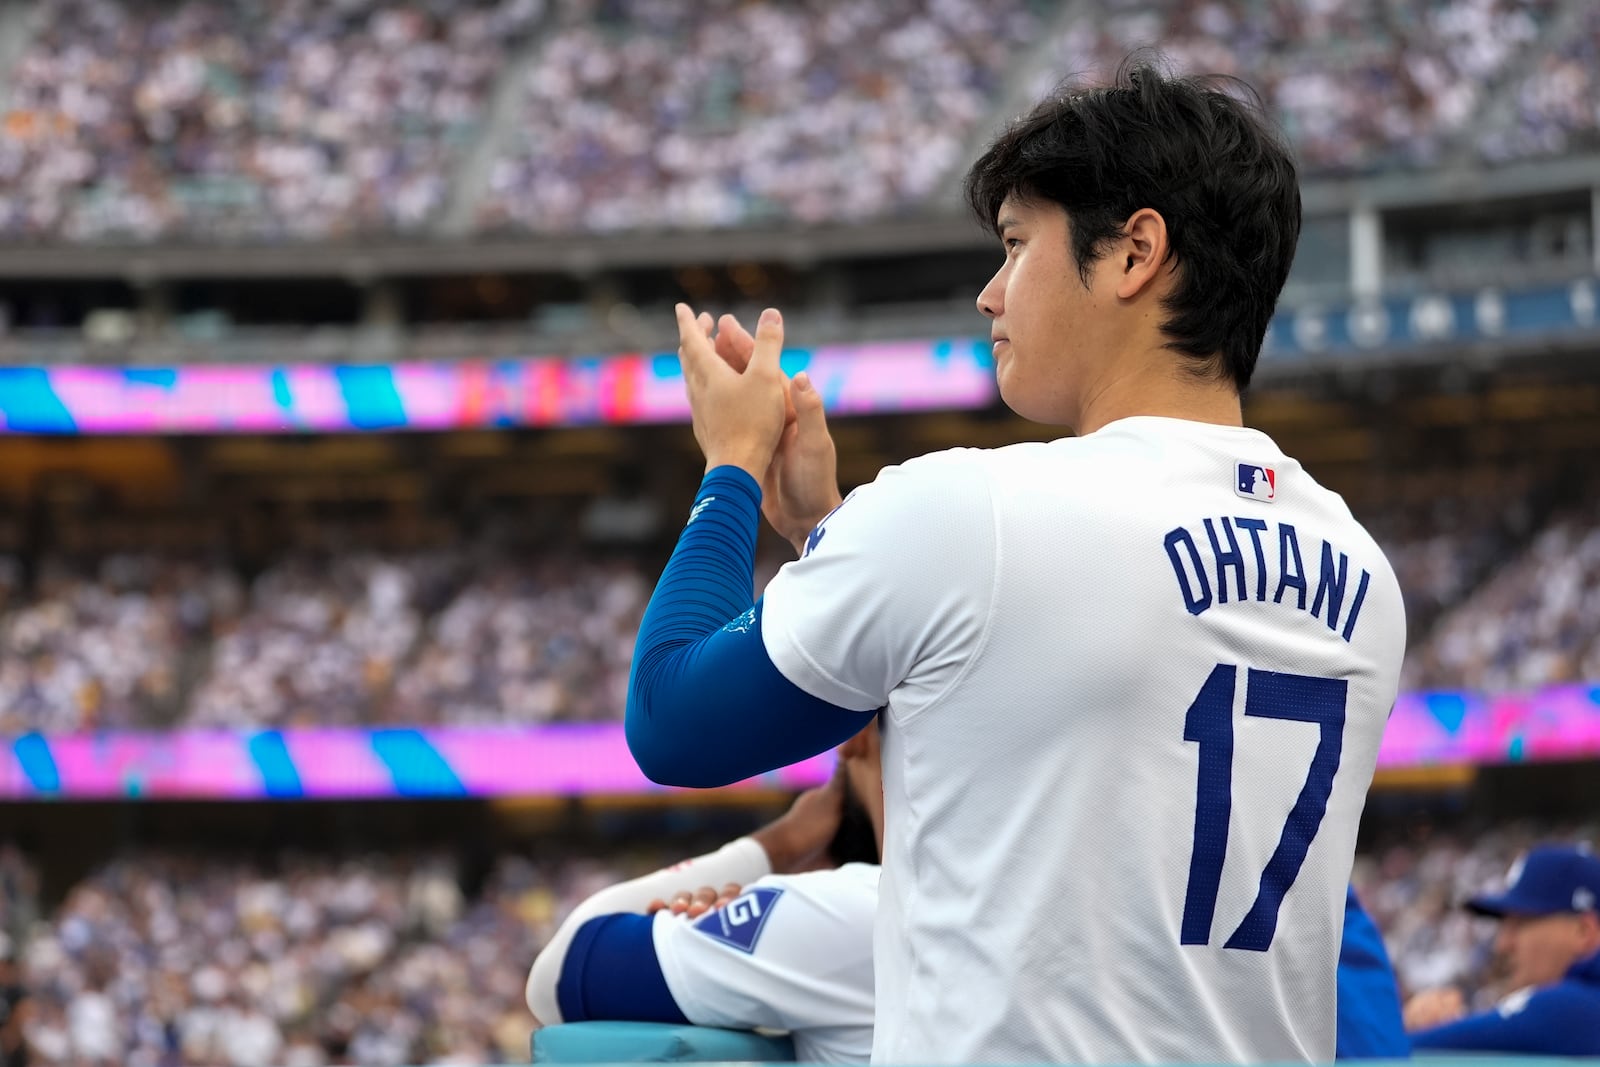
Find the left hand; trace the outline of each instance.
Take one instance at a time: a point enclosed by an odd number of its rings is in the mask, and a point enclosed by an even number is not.
[[[783,342],[782,317],[776,309],[768,308],[760,316],[750,359],[741,372],[717,354],[705,319],[697,320],[687,305],[679,303],[675,309],[680,335],[679,353],[691,405],[694,433],[707,459],[707,470],[728,464],[745,470],[759,483],[764,481],[788,421],[787,382],[779,363]]]

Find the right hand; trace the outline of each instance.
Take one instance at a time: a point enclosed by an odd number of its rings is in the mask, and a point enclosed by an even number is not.
[[[827,427],[822,399],[808,375],[801,371],[788,385],[789,416],[763,480],[763,513],[776,531],[794,545],[797,553],[803,553],[806,540],[818,524],[842,502],[838,484],[836,448]],[[723,315],[718,322],[714,350],[735,370],[742,373],[754,352],[755,338],[731,315]]]
[[[827,857],[827,849],[838,831],[843,815],[845,790],[843,779],[844,769],[841,761],[827,783],[801,793],[786,813],[751,835],[767,854],[774,874],[790,874],[832,866]]]
[[[1454,1022],[1467,1015],[1466,1004],[1461,991],[1452,987],[1440,987],[1419,992],[1409,999],[1403,1008],[1403,1022],[1406,1032],[1414,1032]]]
[[[751,339],[750,354],[741,366],[735,366],[715,352],[708,314],[697,317],[685,303],[674,307],[679,329],[679,357],[691,410],[693,432],[706,458],[708,471],[724,464],[741,468],[760,481],[774,463],[783,436],[790,423],[789,383],[779,365],[784,335],[781,314],[771,307],[762,312],[756,337]]]
[[[645,913],[652,915],[665,909],[675,915],[685,915],[692,919],[722,907],[736,899],[742,892],[742,887],[736,883],[728,883],[720,889],[710,886],[703,886],[696,890],[685,890],[675,894],[669,899],[658,898],[650,902]]]

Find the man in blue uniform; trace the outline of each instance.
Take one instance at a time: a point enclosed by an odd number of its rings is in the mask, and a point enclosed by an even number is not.
[[[1337,973],[1336,1059],[1403,1059],[1410,1055],[1410,1046],[1404,1031],[1397,979],[1377,926],[1364,911],[1352,886],[1347,893],[1345,920]]]
[[[1468,910],[1500,920],[1495,950],[1509,967],[1508,985],[1515,990],[1489,1011],[1467,1016],[1460,1006],[1445,1011],[1446,1018],[1412,1034],[1415,1049],[1590,1056],[1600,1055],[1600,861],[1586,849],[1547,845],[1531,851],[1511,869],[1509,890],[1497,896],[1477,896],[1467,903]]]

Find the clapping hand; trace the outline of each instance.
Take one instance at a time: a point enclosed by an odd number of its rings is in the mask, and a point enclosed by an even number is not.
[[[781,318],[773,308],[763,313],[754,337],[731,315],[724,315],[714,324],[706,313],[691,321],[688,307],[679,304],[680,358],[685,359],[685,377],[689,378],[689,360],[697,361],[700,380],[710,383],[697,394],[695,382],[690,383],[691,407],[696,411],[696,435],[705,450],[710,439],[734,456],[745,450],[723,444],[724,412],[712,409],[720,398],[733,395],[726,377],[707,371],[703,364],[707,348],[741,378],[754,372],[758,377],[748,385],[748,395],[755,395],[758,382],[764,391],[773,371],[783,387],[784,415],[782,426],[761,470],[744,466],[763,486],[763,513],[771,525],[801,553],[808,535],[839,503],[836,448],[827,427],[822,398],[804,371],[788,382],[776,366],[783,338]],[[771,402],[762,391],[760,417],[770,419]],[[702,437],[700,410],[706,408],[707,433]],[[718,464],[707,451],[708,467]],[[709,386],[722,385],[720,392]]]

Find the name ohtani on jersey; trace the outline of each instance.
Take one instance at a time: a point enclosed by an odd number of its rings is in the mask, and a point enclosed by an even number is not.
[[[1302,533],[1292,524],[1245,516],[1217,516],[1174,528],[1165,535],[1164,546],[1187,612],[1196,616],[1231,601],[1240,604],[1251,600],[1289,606],[1321,619],[1347,642],[1351,641],[1372,578],[1364,567],[1357,577],[1352,575],[1349,555],[1327,540],[1306,535],[1306,546],[1317,545],[1312,554],[1315,572],[1307,571],[1301,546]],[[1241,532],[1248,547],[1241,546]]]

